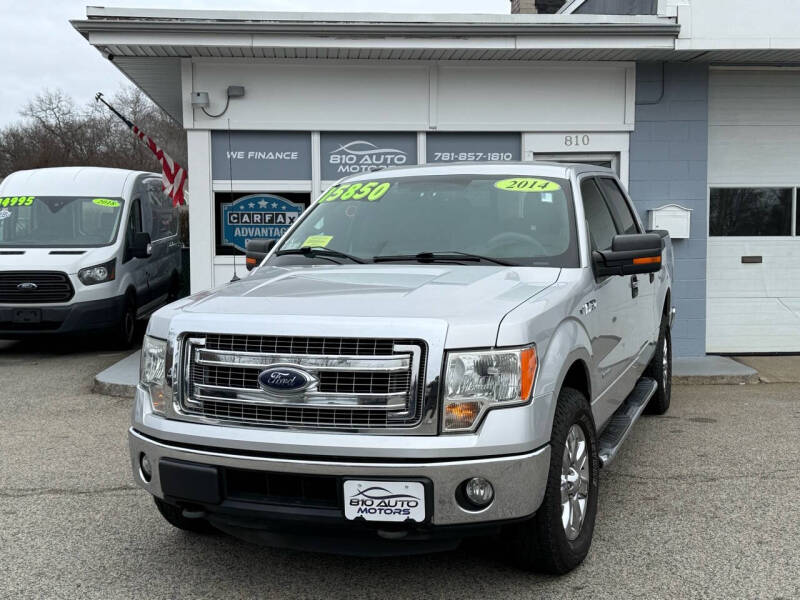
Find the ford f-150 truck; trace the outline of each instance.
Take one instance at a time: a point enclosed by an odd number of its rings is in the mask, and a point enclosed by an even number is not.
[[[277,242],[261,249],[265,256],[246,279],[169,304],[152,316],[143,346],[141,374],[128,438],[135,481],[154,496],[157,509],[173,526],[197,532],[214,528],[267,544],[371,555],[450,549],[466,536],[498,536],[516,564],[543,572],[564,573],[579,565],[589,550],[597,511],[599,469],[612,460],[642,412],[665,413],[671,401],[672,245],[666,232],[646,232],[615,173],[595,166],[532,163],[429,166],[388,170],[353,176],[329,188]]]

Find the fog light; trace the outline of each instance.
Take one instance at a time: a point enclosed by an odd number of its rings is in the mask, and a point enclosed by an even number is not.
[[[140,468],[142,477],[146,483],[151,481],[152,475],[152,468],[150,460],[146,454],[142,453],[140,455]]]
[[[476,477],[465,482],[464,489],[465,498],[477,508],[483,508],[489,505],[492,501],[494,497],[494,492],[493,487],[489,481],[480,477]]]

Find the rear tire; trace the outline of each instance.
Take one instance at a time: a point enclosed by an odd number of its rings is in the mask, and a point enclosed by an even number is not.
[[[651,378],[657,382],[658,388],[646,407],[645,412],[649,414],[662,415],[668,411],[671,402],[672,370],[671,332],[669,326],[668,320],[665,316],[662,321],[656,351],[644,374],[645,377]]]
[[[207,520],[202,518],[196,519],[189,519],[183,516],[183,510],[179,507],[167,503],[159,498],[154,497],[155,504],[159,512],[165,520],[173,526],[181,530],[204,534],[213,533],[217,531]]]
[[[563,388],[559,394],[553,426],[549,475],[544,499],[534,518],[513,528],[510,532],[509,548],[512,561],[523,569],[557,575],[565,574],[582,563],[590,549],[597,510],[599,463],[595,428],[588,401],[582,393],[570,388]],[[573,444],[576,434],[579,443]],[[573,462],[572,456],[581,458]]]
[[[112,336],[114,344],[121,349],[127,349],[131,347],[135,338],[136,324],[136,303],[133,294],[129,293],[125,297],[122,314],[119,322],[112,332]]]

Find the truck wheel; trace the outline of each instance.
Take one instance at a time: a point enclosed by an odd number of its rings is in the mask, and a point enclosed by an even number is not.
[[[671,337],[668,321],[665,317],[662,321],[656,351],[644,374],[645,377],[651,378],[657,382],[658,388],[645,409],[648,414],[663,415],[669,409],[671,398],[672,360]]]
[[[189,519],[183,516],[182,509],[176,506],[169,504],[158,498],[154,497],[155,504],[159,512],[167,522],[179,529],[196,533],[213,533],[217,531],[206,519]]]
[[[599,461],[597,451],[596,433],[588,402],[582,393],[570,388],[562,388],[558,398],[551,440],[551,457],[547,486],[543,502],[533,519],[515,527],[511,532],[510,547],[512,560],[522,568],[557,575],[571,571],[584,560],[590,548],[597,510]]]

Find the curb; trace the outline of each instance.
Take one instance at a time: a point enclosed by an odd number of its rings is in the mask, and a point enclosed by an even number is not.
[[[673,385],[734,385],[757,384],[761,383],[760,376],[756,373],[744,375],[687,375],[677,376],[673,375],[672,381]]]
[[[92,390],[93,393],[109,396],[116,397],[134,398],[137,386],[125,384],[107,382],[103,381],[96,376],[93,383]]]

